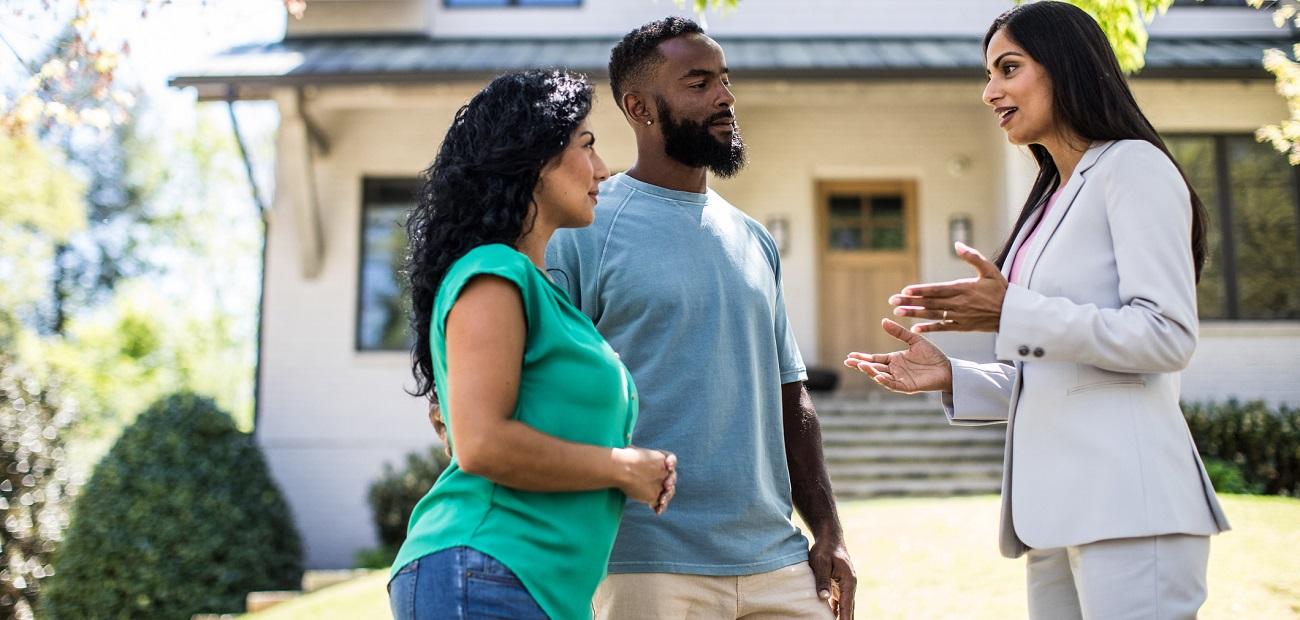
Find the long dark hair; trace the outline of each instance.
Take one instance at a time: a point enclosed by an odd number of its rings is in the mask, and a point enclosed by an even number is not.
[[[413,395],[435,399],[433,361],[429,338],[433,307],[438,289],[452,264],[477,246],[498,243],[514,246],[531,228],[536,214],[532,208],[534,191],[544,167],[566,149],[575,130],[590,113],[593,89],[584,77],[559,71],[536,70],[499,76],[458,110],[433,162],[426,172],[406,224],[409,239],[406,269],[410,282],[412,314],[410,320],[415,337],[412,347],[412,371],[417,383]]]
[[[1166,153],[1187,182],[1186,176],[1136,102],[1109,43],[1096,21],[1083,10],[1064,2],[1045,1],[1024,4],[1007,11],[994,20],[983,40],[985,54],[993,35],[1002,30],[1030,56],[1044,67],[1052,82],[1054,111],[1057,119],[1083,139],[1090,141],[1134,139],[1146,141]],[[1058,168],[1045,147],[1032,143],[1030,149],[1039,166],[1039,173],[1009,237],[996,256],[995,262],[1001,267],[1007,259],[1012,243],[1038,204],[1060,183]],[[1199,283],[1207,252],[1206,228],[1207,218],[1203,204],[1191,184],[1186,184],[1191,197],[1192,219],[1191,244],[1196,279]]]

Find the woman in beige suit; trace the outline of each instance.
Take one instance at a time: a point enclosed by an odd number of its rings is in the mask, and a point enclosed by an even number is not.
[[[1035,2],[1012,9],[993,22],[984,43],[989,81],[983,96],[1011,143],[1030,147],[1040,172],[1010,237],[993,263],[960,243],[957,253],[977,270],[977,277],[947,283],[909,286],[891,299],[896,315],[931,320],[908,330],[886,318],[882,326],[908,348],[889,354],[851,353],[844,363],[896,392],[941,391],[946,413],[953,424],[1008,423],[1002,496],[1001,552],[1008,557],[1026,556],[1031,618],[1194,618],[1205,598],[1209,535],[1229,529],[1179,408],[1179,373],[1192,357],[1197,338],[1196,283],[1206,254],[1204,208],[1131,94],[1106,39],[1096,22],[1080,9],[1061,2]],[[997,363],[979,364],[949,358],[921,334],[933,331],[994,331]]]

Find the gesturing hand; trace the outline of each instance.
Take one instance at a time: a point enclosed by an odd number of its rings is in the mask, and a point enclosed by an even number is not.
[[[887,333],[907,345],[907,349],[883,354],[851,352],[844,361],[844,365],[866,374],[883,387],[895,392],[907,394],[928,391],[952,391],[952,371],[950,361],[939,348],[923,336],[909,331],[901,325],[889,319],[882,319],[882,326]]]
[[[979,251],[958,242],[955,247],[959,257],[975,268],[978,276],[942,283],[910,285],[889,299],[890,304],[895,306],[895,316],[931,319],[937,322],[917,324],[911,329],[918,333],[943,331],[992,332],[998,330],[1002,305],[1009,284],[995,264],[987,260]]]

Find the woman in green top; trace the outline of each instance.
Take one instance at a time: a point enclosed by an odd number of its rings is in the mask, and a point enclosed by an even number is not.
[[[418,394],[437,399],[446,424],[452,463],[415,508],[390,581],[390,601],[395,618],[589,618],[591,598],[604,573],[627,496],[662,512],[673,495],[676,480],[674,455],[629,445],[636,414],[636,392],[629,374],[591,322],[543,272],[545,246],[556,228],[585,226],[592,223],[598,185],[609,172],[594,150],[595,137],[587,123],[593,91],[584,79],[559,72],[534,71],[500,76],[458,111],[407,220],[414,331],[413,366]]]

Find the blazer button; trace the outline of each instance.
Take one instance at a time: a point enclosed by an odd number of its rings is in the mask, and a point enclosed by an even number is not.
[[[1018,348],[1018,352],[1020,356],[1028,356],[1030,353],[1030,347],[1022,345]]]
[[[1045,353],[1043,349],[1041,348],[1035,348],[1033,352],[1033,356],[1035,357],[1039,357],[1039,358],[1043,357]]]

